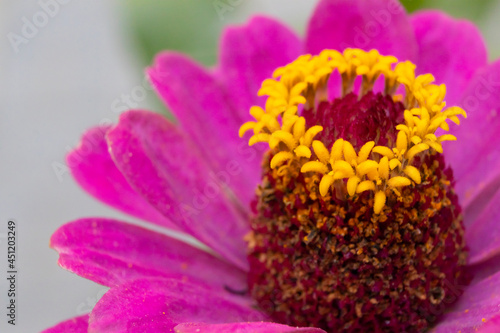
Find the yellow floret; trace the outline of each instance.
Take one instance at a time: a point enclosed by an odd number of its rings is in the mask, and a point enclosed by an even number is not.
[[[272,168],[279,168],[279,174],[285,174],[288,167],[293,161],[300,163],[302,173],[315,172],[322,175],[319,185],[319,193],[324,197],[335,182],[341,182],[350,197],[366,191],[374,191],[374,213],[381,213],[386,202],[385,188],[389,188],[398,193],[397,188],[422,183],[420,170],[413,165],[415,157],[431,153],[443,153],[442,142],[457,140],[452,134],[435,135],[438,129],[449,131],[448,120],[460,125],[459,116],[466,117],[465,111],[458,107],[445,108],[446,85],[435,85],[432,74],[415,75],[416,66],[409,61],[399,62],[395,57],[382,55],[376,50],[345,49],[342,53],[335,50],[324,50],[318,56],[303,55],[293,62],[274,71],[273,77],[264,81],[257,95],[268,97],[264,108],[253,106],[249,111],[254,120],[243,124],[238,133],[241,138],[251,129],[254,133],[249,139],[249,146],[263,141],[268,144],[274,155],[270,162]],[[335,71],[342,77],[342,96],[352,91],[356,77],[362,77],[360,96],[371,90],[376,80],[383,74],[385,82],[385,94],[392,95],[394,100],[401,100],[404,104],[404,122],[396,126],[397,138],[393,146],[375,146],[375,141],[367,142],[357,151],[349,141],[341,138],[337,139],[330,148],[314,138],[323,131],[323,127],[316,124],[308,124],[298,111],[304,108],[314,109],[318,103],[327,100],[327,83]],[[394,95],[399,85],[405,86],[405,93],[403,97]]]

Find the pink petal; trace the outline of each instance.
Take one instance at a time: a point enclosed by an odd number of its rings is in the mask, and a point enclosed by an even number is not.
[[[117,221],[99,218],[88,218],[78,220],[64,225],[55,232],[51,238],[51,246],[60,253],[59,263],[62,267],[105,286],[115,286],[134,279],[145,277],[174,277],[203,284],[220,291],[226,288],[233,290],[246,290],[246,276],[243,272],[203,251],[195,248],[183,242],[147,229]]]
[[[500,271],[500,255],[497,255],[487,260],[483,261],[476,264],[469,265],[467,269],[471,274],[473,278],[471,284],[475,284],[486,278],[490,277]]]
[[[500,140],[498,134],[500,127],[500,61],[497,61],[477,71],[464,93],[461,104],[468,114],[468,118],[462,121],[461,126],[454,126],[451,131],[458,138],[458,142],[450,142],[444,148],[447,161],[452,165],[457,183],[456,188],[465,210],[467,224],[473,221],[484,208],[500,186]]]
[[[150,203],[184,230],[241,268],[246,269],[248,265],[246,258],[246,244],[243,238],[250,230],[247,217],[236,211],[236,207],[227,200],[225,191],[227,183],[218,180],[204,161],[197,153],[197,149],[178,128],[166,120],[163,116],[148,111],[130,111],[121,115],[119,123],[107,135],[110,152],[118,168],[124,175],[133,188],[146,198]]]
[[[340,50],[350,47],[360,48],[365,50],[376,49],[382,54],[395,56],[400,60],[415,60],[417,53],[417,46],[414,33],[404,9],[398,1],[388,0],[321,0],[309,22],[306,38],[306,51],[316,55],[325,48]]]
[[[419,48],[418,58],[416,63],[418,74],[430,73],[434,75],[438,84],[445,83],[447,88],[446,100],[448,105],[456,105],[469,81],[477,69],[487,64],[487,50],[480,32],[471,22],[464,20],[457,20],[440,11],[423,11],[412,15],[411,20]]]
[[[101,332],[167,332],[180,323],[187,322],[220,323],[231,322],[261,321],[266,319],[261,313],[239,303],[232,301],[199,286],[172,279],[142,279],[126,283],[107,292],[96,305],[90,316],[89,325],[90,331]]]
[[[258,97],[257,93],[263,81],[271,77],[274,70],[296,59],[302,52],[302,44],[294,32],[275,20],[269,18],[256,16],[252,18],[246,25],[226,28],[221,39],[219,63],[213,74],[217,81],[221,82],[227,94],[227,103],[232,106],[232,112],[237,114],[238,118],[243,122],[254,120],[249,113],[249,109],[256,105],[263,106],[265,102],[265,97]],[[264,143],[248,148],[248,155],[253,150],[257,158],[251,162],[253,170],[259,170],[263,153],[269,148]],[[241,189],[240,193],[243,199],[243,205],[248,207],[255,194],[255,186]],[[260,182],[260,173],[254,175],[251,183],[256,184]],[[248,135],[239,141],[248,143]],[[245,189],[248,193],[241,193]]]
[[[308,333],[320,333],[326,331],[316,328],[304,328],[292,327],[284,325],[266,322],[256,322],[252,323],[241,323],[219,324],[199,324],[185,323],[175,326],[175,333],[248,333],[252,332],[259,333],[291,333],[295,332]]]
[[[449,313],[446,313],[435,328],[433,332],[439,333],[458,332],[466,333],[469,332],[476,332],[476,328],[480,333],[482,327],[488,327],[488,322],[492,321],[498,323],[498,319],[500,306],[500,272],[474,285],[467,287],[465,291],[456,304],[452,308]],[[443,313],[441,308],[436,308],[434,313],[428,315],[433,316]],[[463,286],[454,286],[457,296],[464,288]]]
[[[261,154],[238,137],[238,129],[245,122],[241,116],[246,110],[237,110],[232,103],[234,96],[230,95],[225,91],[224,84],[218,81],[208,72],[185,56],[175,53],[167,52],[161,54],[156,57],[154,66],[148,70],[151,79],[158,92],[166,102],[179,121],[183,132],[193,141],[200,154],[208,163],[211,169],[206,170],[216,174],[224,174],[226,184],[232,189],[242,205],[242,209],[247,210],[250,202],[254,197],[255,190],[260,179],[260,165],[262,158]]]
[[[275,20],[258,16],[251,19],[246,25],[226,28],[221,39],[219,65],[215,71],[216,75],[224,85],[234,107],[240,118],[245,120],[253,120],[249,114],[250,107],[256,105],[264,106],[265,98],[256,96],[264,79],[272,77],[273,71],[277,68],[293,61],[302,53],[302,44],[294,32]]]
[[[80,186],[95,198],[113,207],[138,218],[145,220],[170,229],[178,229],[178,227],[154,208],[130,186],[124,177],[117,168],[108,152],[108,148],[105,137],[106,132],[110,129],[110,126],[93,127],[84,134],[78,147],[68,154],[67,159],[67,163],[73,176]]]
[[[500,315],[498,315],[496,316],[491,318],[487,321],[486,321],[478,332],[483,333],[496,333],[500,332]]]
[[[466,230],[465,238],[470,250],[470,256],[469,261],[473,264],[486,260],[500,253],[500,230],[499,226],[500,220],[500,189],[498,189],[496,193],[482,212],[470,225]]]
[[[88,322],[89,314],[84,314],[86,315],[79,316],[60,323],[46,330],[42,331],[42,333],[86,333],[88,330]]]

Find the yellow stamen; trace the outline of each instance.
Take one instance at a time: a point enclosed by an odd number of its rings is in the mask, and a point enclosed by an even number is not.
[[[320,194],[325,196],[335,181],[335,188],[343,184],[349,197],[368,190],[375,192],[374,210],[377,214],[381,212],[386,201],[385,189],[390,188],[398,194],[397,188],[421,183],[420,170],[413,164],[415,157],[430,153],[443,153],[442,142],[457,140],[452,134],[434,135],[438,128],[449,131],[448,120],[460,125],[459,116],[466,117],[465,111],[458,107],[445,107],[446,86],[433,84],[434,78],[431,74],[415,75],[416,66],[409,61],[399,62],[394,56],[382,56],[375,50],[346,49],[343,53],[333,50],[325,50],[316,56],[307,55],[301,56],[293,62],[274,71],[273,77],[264,81],[258,95],[267,97],[265,109],[255,106],[249,110],[255,121],[244,122],[239,131],[240,138],[250,129],[254,132],[249,141],[249,145],[261,142],[267,142],[274,156],[271,162],[271,169],[279,167],[283,174],[293,161],[297,161],[301,167],[301,172],[315,172],[323,175],[320,182]],[[318,125],[307,127],[306,119],[299,114],[299,109],[306,107],[314,110],[317,103],[326,100],[326,95],[328,80],[334,72],[340,74],[342,81],[342,95],[353,91],[355,78],[359,76],[363,79],[359,97],[372,89],[375,82],[381,75],[385,78],[385,94],[392,95],[394,100],[402,100],[405,107],[404,123],[396,125],[397,135],[396,143],[391,146],[375,146],[375,141],[366,142],[357,152],[349,141],[338,138],[330,148],[314,138],[324,129]],[[393,95],[400,84],[405,87],[405,95],[400,97]]]
[[[379,191],[375,194],[374,203],[374,212],[379,215],[385,205],[386,201],[386,196],[385,192],[381,191]]]

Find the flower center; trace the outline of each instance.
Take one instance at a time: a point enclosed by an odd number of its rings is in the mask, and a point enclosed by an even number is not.
[[[394,57],[381,55],[375,50],[368,52],[356,49],[347,49],[343,54],[329,49],[314,57],[307,55],[275,71],[274,78],[264,81],[259,94],[268,96],[265,109],[254,107],[249,111],[256,121],[244,123],[239,135],[253,129],[249,144],[268,142],[270,149],[265,158],[262,182],[257,191],[256,215],[251,222],[252,233],[248,236],[250,265],[249,284],[251,293],[261,308],[279,322],[295,325],[320,327],[330,332],[384,331],[419,331],[428,328],[437,314],[456,297],[456,286],[466,283],[462,268],[467,263],[461,212],[453,186],[454,182],[451,170],[444,165],[441,142],[456,139],[450,134],[435,136],[436,129],[448,130],[447,119],[459,124],[458,116],[466,113],[458,107],[444,108],[445,86],[434,86],[432,74],[414,76],[415,66],[409,62],[398,63]],[[342,96],[328,99],[329,80],[335,71],[341,75]],[[374,92],[383,78],[385,86]],[[353,92],[359,86],[358,93]]]

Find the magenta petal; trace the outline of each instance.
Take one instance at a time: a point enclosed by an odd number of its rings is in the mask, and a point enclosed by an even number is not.
[[[500,189],[498,189],[496,193],[482,212],[466,230],[465,238],[470,250],[470,256],[469,261],[474,264],[488,259],[500,253],[500,230],[499,226],[500,218]]]
[[[403,6],[397,1],[389,0],[322,0],[315,10],[308,27],[306,38],[306,50],[313,54],[317,54],[326,48],[340,50],[351,47],[367,50],[376,49],[382,54],[395,56],[400,60],[415,60],[417,53],[417,46],[414,33]]]
[[[486,322],[485,322],[481,328],[481,330],[477,332],[484,333],[496,333],[500,332],[500,315],[498,315],[496,316],[491,318]]]
[[[304,328],[292,327],[284,325],[266,322],[256,322],[252,323],[240,323],[218,324],[198,324],[186,323],[175,326],[175,333],[247,333],[251,332],[260,333],[291,333],[295,332],[300,333],[321,333],[326,331],[316,328]]]
[[[264,79],[272,77],[273,71],[277,68],[293,61],[302,53],[302,44],[294,32],[275,20],[264,17],[253,17],[246,26],[229,27],[225,29],[221,40],[219,64],[215,74],[225,86],[231,103],[241,119],[252,120],[249,114],[250,107],[256,105],[264,106],[265,98],[256,96]]]
[[[238,129],[245,122],[241,116],[246,110],[236,110],[232,104],[234,96],[230,95],[225,91],[224,84],[218,81],[204,69],[183,55],[168,52],[157,55],[154,66],[148,72],[155,87],[179,121],[182,129],[199,150],[200,155],[207,161],[212,173],[217,174],[224,174],[224,182],[233,190],[235,195],[242,203],[242,209],[246,210],[254,196],[254,192],[260,179],[260,165],[263,156],[259,151],[251,147],[238,137]]]
[[[487,51],[482,37],[477,27],[468,21],[454,19],[439,11],[422,11],[411,16],[411,23],[415,31],[417,42],[419,46],[419,53],[416,65],[418,74],[430,73],[434,75],[438,84],[445,83],[447,88],[446,100],[448,105],[456,105],[469,81],[477,69],[487,64]]]
[[[83,135],[79,146],[68,154],[67,159],[67,163],[73,176],[80,186],[95,198],[113,207],[138,218],[145,220],[170,229],[178,229],[178,227],[154,208],[132,188],[117,168],[109,153],[105,137],[106,132],[110,129],[110,126],[101,126],[90,129]]]
[[[89,314],[84,315],[67,320],[58,324],[57,325],[43,331],[40,333],[87,333],[88,329],[88,324]]]
[[[115,286],[134,279],[145,277],[174,277],[191,281],[195,281],[220,291],[226,288],[241,290],[246,288],[246,275],[238,269],[203,251],[170,237],[136,226],[108,219],[96,218],[87,218],[78,220],[64,225],[55,232],[51,239],[51,246],[60,253],[59,263],[62,267],[105,286]]]
[[[476,264],[469,265],[467,269],[473,278],[470,284],[475,284],[486,278],[490,277],[500,271],[500,255],[496,255],[489,259]]]
[[[180,323],[189,322],[217,323],[236,322],[259,321],[267,319],[261,313],[241,304],[232,301],[199,286],[174,279],[142,279],[129,282],[117,288],[113,288],[105,294],[97,304],[90,315],[89,328],[91,332],[167,332]]]
[[[468,118],[463,120],[460,126],[454,126],[451,131],[457,138],[459,142],[450,142],[444,148],[446,158],[453,168],[457,184],[456,188],[466,212],[466,216],[469,216],[467,223],[471,222],[480,213],[482,209],[489,201],[500,185],[500,138],[498,134],[500,127],[500,61],[497,61],[477,71],[463,95],[461,105],[468,114]]]
[[[249,225],[247,220],[226,197],[226,183],[222,182],[212,175],[210,169],[198,154],[195,146],[182,134],[180,130],[161,115],[145,111],[130,111],[121,115],[119,123],[107,135],[110,152],[117,166],[131,185],[157,209],[187,232],[241,268],[246,269],[248,265],[246,258],[246,244],[243,238],[249,231]],[[246,174],[239,177],[244,179]]]
[[[498,322],[499,311],[500,307],[500,272],[478,283],[465,288],[465,291],[456,304],[451,308],[450,312],[445,314],[433,331],[437,333],[460,332],[464,333],[471,332],[476,332],[476,328],[480,333],[483,326],[487,327],[489,321]],[[453,286],[452,290],[456,296],[464,290],[464,286]],[[443,309],[437,307],[431,316],[441,314]]]

